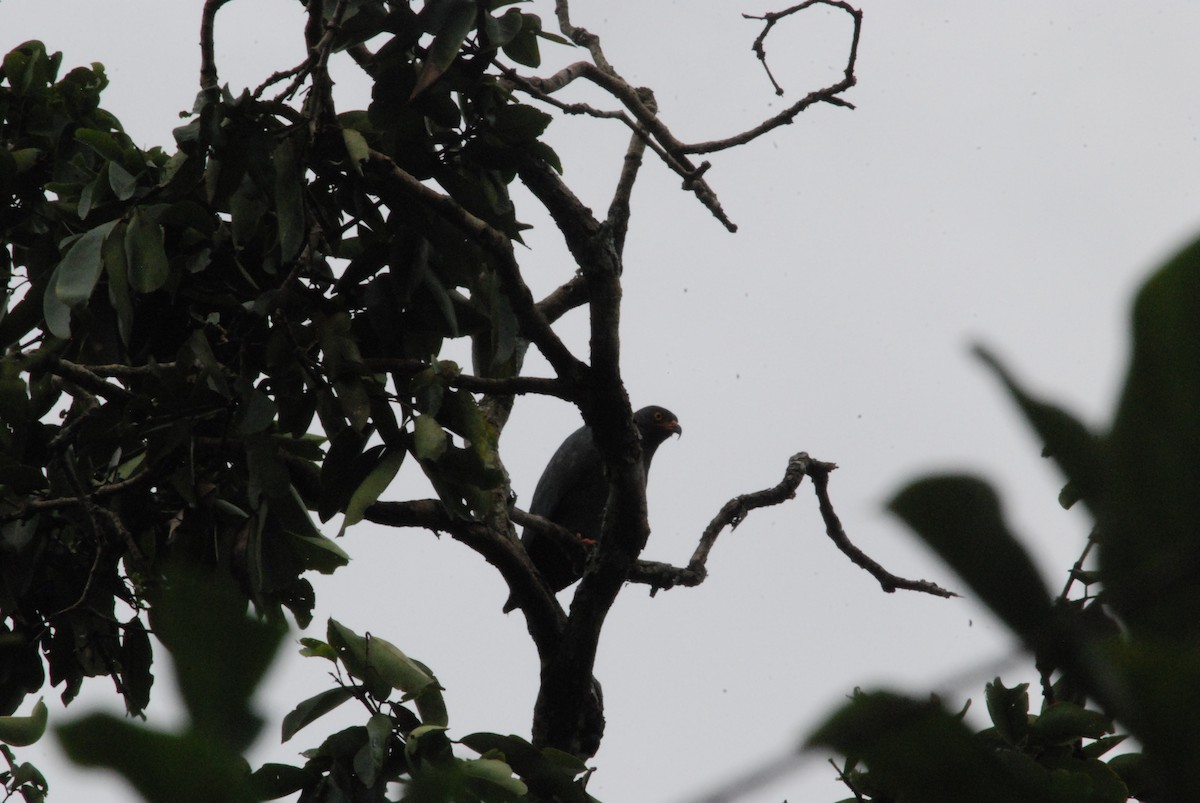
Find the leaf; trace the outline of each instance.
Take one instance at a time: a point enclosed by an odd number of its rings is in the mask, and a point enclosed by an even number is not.
[[[366,477],[351,496],[345,511],[341,532],[362,520],[368,507],[376,502],[381,494],[386,490],[396,475],[404,459],[405,453],[402,449],[388,452],[374,469]]]
[[[139,209],[135,209],[130,219],[125,238],[126,257],[128,262],[130,285],[139,293],[151,293],[165,285],[169,277],[169,265],[164,247],[162,226]]]
[[[302,647],[300,654],[306,657],[320,657],[331,661],[336,662],[337,658],[337,653],[330,645],[318,639],[305,637],[298,640]]]
[[[521,33],[516,36],[502,47],[503,53],[516,62],[525,66],[533,68],[540,66],[541,61],[538,40],[538,36],[545,36],[541,30],[541,19],[535,14],[522,14],[523,27]]]
[[[373,714],[366,724],[367,741],[355,756],[354,765],[355,772],[366,786],[370,787],[374,785],[387,753],[387,746],[393,725],[392,717],[382,714]]]
[[[102,249],[102,255],[107,283],[109,302],[117,313],[118,331],[123,343],[128,344],[132,333],[134,310],[129,290],[129,273],[125,247],[126,225],[123,221],[114,230],[113,234],[105,239]]]
[[[250,790],[250,777],[246,770],[244,759],[215,740],[190,731],[177,735],[157,732],[106,714],[93,714],[58,728],[57,735],[67,755],[79,765],[110,768],[122,774],[146,800],[152,803],[164,803],[168,801],[217,800],[227,803],[249,803],[255,799]]]
[[[140,715],[149,703],[150,691],[154,681],[154,676],[150,671],[153,660],[152,647],[146,630],[140,618],[135,615],[124,627],[120,654],[121,680],[121,692],[125,699],[128,713],[132,716]]]
[[[306,231],[303,195],[304,183],[300,161],[302,144],[297,136],[289,136],[282,140],[275,149],[273,157],[274,169],[274,196],[282,262],[289,262],[298,255],[304,242]],[[355,161],[356,170],[359,164]]]
[[[48,708],[40,697],[28,716],[0,716],[0,741],[18,747],[23,747],[31,745],[37,742],[45,732],[48,719]]]
[[[544,132],[553,119],[551,115],[541,110],[525,104],[510,104],[496,109],[491,130],[494,134],[510,144],[520,144],[534,140]]]
[[[1198,240],[1185,248],[1145,283],[1134,302],[1132,358],[1110,436],[1105,462],[1109,475],[1099,529],[1103,536],[1099,556],[1106,598],[1134,634],[1177,643],[1200,639],[1200,547],[1200,492],[1200,333],[1200,244]]]
[[[109,162],[117,162],[123,159],[124,151],[111,132],[85,128],[80,128],[75,131],[75,139],[91,147],[96,153]]]
[[[997,731],[1009,745],[1019,744],[1025,736],[1028,726],[1029,696],[1027,683],[1022,683],[1010,689],[1003,686],[1001,680],[998,676],[993,682],[986,684],[986,699],[989,715]]]
[[[886,692],[857,693],[852,701],[829,718],[808,740],[807,748],[823,745],[860,760],[869,767],[872,780],[897,798],[925,803],[958,803],[969,800],[978,803],[1031,803],[1048,800],[1044,793],[1023,776],[1007,771],[983,745],[979,743],[960,720],[936,704],[916,701]]]
[[[348,554],[332,540],[319,533],[311,534],[303,534],[295,532],[290,532],[296,543],[297,551],[304,563],[305,568],[317,571],[323,574],[331,574],[338,568],[348,565],[350,558]]]
[[[55,272],[55,277],[52,286],[55,297],[65,306],[73,307],[88,301],[103,269],[102,250],[104,240],[113,229],[117,221],[113,220],[89,230],[74,241],[64,255]]]
[[[293,766],[276,763],[267,763],[251,774],[250,781],[256,800],[271,800],[287,796],[301,790],[316,779],[311,771]]]
[[[246,612],[246,597],[228,576],[202,574],[184,565],[173,565],[168,568],[162,590],[151,605],[151,629],[173,657],[179,689],[190,716],[193,731],[237,754],[248,747],[262,723],[249,707],[250,699],[274,657],[285,629],[278,617],[272,622],[250,618]]]
[[[1072,495],[1082,499],[1095,514],[1102,489],[1103,458],[1099,439],[1074,417],[1056,406],[1034,399],[1017,385],[1016,381],[998,359],[983,347],[976,346],[974,352],[1001,380],[1045,445],[1048,456],[1056,461],[1068,479]]]
[[[108,166],[108,175],[109,185],[118,199],[125,202],[134,195],[137,187],[137,179],[116,161],[109,161]]]
[[[445,727],[448,723],[448,717],[438,681],[423,665],[411,659],[389,642],[379,638],[360,636],[331,618],[327,630],[328,643],[337,651],[339,658],[349,673],[363,681],[372,695],[381,699],[387,696],[387,689],[397,689],[405,692],[405,699],[413,699],[424,724],[430,726]]]
[[[418,459],[436,462],[446,451],[448,444],[448,436],[434,417],[427,415],[418,415],[414,422],[414,452]]]
[[[1070,702],[1059,701],[1049,706],[1040,714],[1030,726],[1030,735],[1050,744],[1071,744],[1083,738],[1096,739],[1113,732],[1112,720],[1100,712],[1088,709]]]
[[[920,480],[903,489],[887,506],[960,575],[993,612],[1029,644],[1036,647],[1044,642],[1052,613],[1050,597],[1033,562],[1004,523],[998,497],[987,483],[974,477],[948,475]]]
[[[361,165],[370,159],[370,148],[363,134],[356,130],[343,127],[342,132],[347,154],[356,173],[362,175]]]
[[[509,793],[520,796],[527,795],[528,787],[520,779],[513,777],[513,770],[507,763],[493,759],[468,759],[459,761],[459,767],[463,774],[473,779],[479,780],[498,787]]]
[[[287,742],[299,731],[307,725],[349,700],[354,698],[355,694],[353,687],[347,686],[339,686],[322,692],[300,703],[284,717],[281,729],[281,742]]]
[[[465,39],[475,25],[477,13],[476,4],[470,0],[445,0],[438,4],[446,11],[437,24],[434,40],[429,49],[426,60],[409,97],[410,102],[439,79],[457,57]]]

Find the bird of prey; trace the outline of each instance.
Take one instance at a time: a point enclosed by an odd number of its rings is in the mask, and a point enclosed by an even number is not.
[[[530,527],[524,529],[521,539],[532,561],[548,585],[557,592],[582,577],[588,555],[586,544],[599,539],[608,493],[604,464],[589,427],[585,426],[568,436],[551,458],[537,483],[528,512],[547,519],[576,534],[580,541],[568,542]],[[637,411],[632,417],[641,437],[644,473],[648,476],[651,461],[658,447],[673,434],[682,436],[682,429],[673,413],[660,406],[648,406]],[[511,595],[504,608],[505,614],[520,606]]]

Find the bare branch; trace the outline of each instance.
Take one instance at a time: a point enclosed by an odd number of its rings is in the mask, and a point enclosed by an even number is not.
[[[827,490],[829,469],[837,467],[830,464],[816,464],[808,469],[819,501],[820,511],[825,522],[827,534],[844,554],[854,563],[870,573],[877,579],[885,592],[892,593],[898,589],[911,590],[943,597],[953,597],[958,595],[931,582],[922,580],[909,580],[893,575],[851,543],[843,529],[830,501]]]
[[[943,597],[958,596],[928,581],[910,580],[893,575],[851,543],[845,533],[829,499],[827,489],[829,473],[837,468],[836,464],[814,460],[806,453],[802,452],[790,457],[783,479],[773,487],[733,498],[724,505],[706,528],[687,567],[677,567],[664,563],[639,561],[629,577],[630,581],[651,586],[652,597],[660,590],[668,590],[676,586],[694,587],[706,580],[708,556],[721,532],[727,527],[733,531],[753,509],[780,504],[794,498],[796,490],[806,474],[812,479],[828,534],[841,551],[857,565],[871,573],[880,583],[884,591],[891,593],[898,589],[911,590]]]
[[[842,0],[804,0],[806,1],[778,12],[768,12],[762,15],[742,14],[745,19],[765,20],[766,24],[752,45],[753,50],[763,66],[778,96],[782,96],[785,92],[772,73],[766,59],[765,40],[776,23],[782,19],[816,5],[826,5],[842,9],[852,16],[855,21],[855,31],[846,72],[848,77],[853,71],[856,59],[858,41],[862,18],[862,13]]]
[[[426,499],[401,502],[376,502],[366,509],[364,519],[385,526],[424,528],[436,533],[445,533],[472,549],[497,568],[519,600],[532,638],[543,661],[547,661],[559,646],[567,618],[550,589],[540,581],[540,575],[518,540],[509,536],[506,526],[502,532],[479,522],[452,517],[438,499]]]
[[[219,89],[219,81],[214,52],[214,27],[216,12],[230,0],[205,0],[202,12],[200,32],[201,61],[200,80],[201,90],[207,93],[211,93]]]
[[[572,24],[569,18],[569,0],[555,0],[555,12],[561,32],[569,39],[576,44],[587,48],[593,59],[595,65],[609,74],[616,75],[615,71],[605,56],[601,48],[599,37],[583,28]]]
[[[606,222],[612,232],[615,247],[618,253],[623,253],[623,248],[628,228],[632,190],[642,165],[647,139],[641,132],[635,130],[627,148],[622,169],[608,211]],[[657,113],[657,104],[651,90],[642,87],[639,91],[644,105]]]
[[[136,395],[122,387],[107,381],[89,368],[61,358],[54,358],[46,362],[47,370],[77,385],[90,393],[112,402],[124,403],[136,399]]]

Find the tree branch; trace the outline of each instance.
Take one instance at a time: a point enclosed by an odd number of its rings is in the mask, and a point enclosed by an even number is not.
[[[482,523],[452,517],[438,499],[426,499],[400,502],[375,502],[366,509],[364,517],[368,521],[392,527],[415,527],[427,529],[435,533],[445,533],[472,549],[497,568],[521,603],[528,629],[543,662],[547,662],[558,648],[567,617],[551,590],[540,581],[540,575],[518,540],[510,536],[506,527],[502,533]]]
[[[214,52],[214,27],[216,12],[230,0],[205,0],[201,15],[200,38],[201,58],[200,81],[201,90],[208,94],[215,92],[219,87],[219,81]]]
[[[829,473],[837,468],[836,464],[814,460],[805,451],[790,457],[783,479],[773,487],[733,498],[723,506],[704,531],[687,567],[676,567],[666,563],[639,561],[630,575],[629,581],[651,586],[651,597],[661,590],[668,590],[676,586],[693,587],[703,582],[707,576],[707,559],[718,537],[727,527],[732,530],[744,521],[749,512],[758,508],[777,505],[794,498],[797,488],[807,474],[812,480],[827,533],[836,546],[857,565],[871,573],[880,583],[885,592],[891,593],[899,589],[916,591],[942,597],[952,597],[958,595],[931,582],[923,580],[909,580],[892,574],[850,542],[830,501],[827,488]]]
[[[958,595],[931,582],[922,580],[908,580],[892,574],[850,542],[832,506],[827,491],[829,469],[837,467],[832,464],[818,464],[808,470],[818,499],[821,514],[826,526],[827,534],[839,549],[850,558],[852,562],[864,569],[877,579],[885,592],[892,593],[898,589],[911,590],[943,597],[953,597]]]

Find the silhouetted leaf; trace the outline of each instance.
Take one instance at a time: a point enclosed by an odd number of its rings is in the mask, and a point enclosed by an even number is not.
[[[909,485],[890,502],[889,509],[897,515],[963,578],[984,603],[1029,644],[1036,645],[1044,639],[1051,616],[1050,598],[1034,564],[1004,523],[998,497],[987,483],[969,476],[943,476],[929,478]]]
[[[284,717],[281,730],[281,742],[287,742],[302,728],[349,700],[354,698],[355,692],[353,688],[348,686],[339,686],[320,693],[300,703]]]

